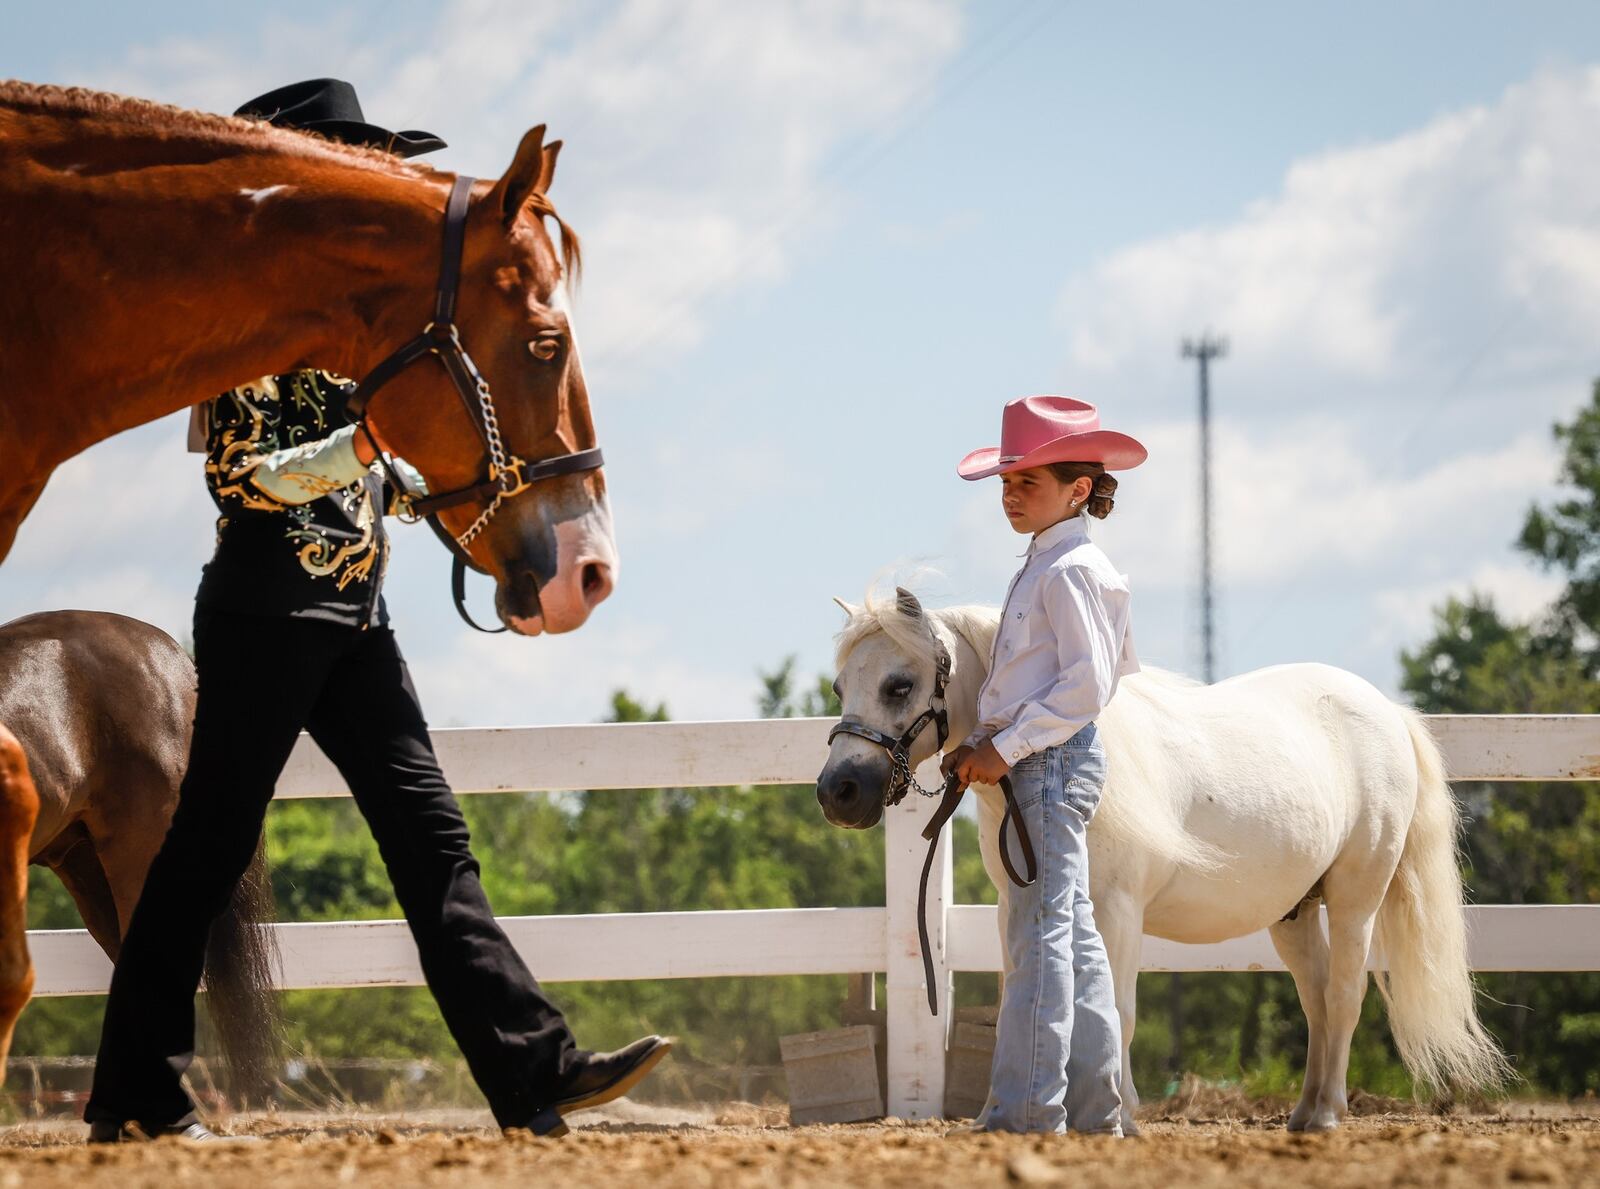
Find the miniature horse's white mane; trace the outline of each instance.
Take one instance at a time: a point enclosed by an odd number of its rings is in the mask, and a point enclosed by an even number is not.
[[[842,669],[850,652],[867,637],[882,631],[902,651],[931,665],[934,661],[933,642],[923,620],[907,614],[899,605],[896,597],[868,590],[865,605],[851,609],[851,617],[836,638],[836,667]],[[963,605],[935,610],[926,610],[926,614],[963,638],[983,657],[988,656],[999,625],[999,608],[984,605]]]
[[[930,665],[934,663],[933,641],[922,620],[903,611],[896,597],[868,590],[866,604],[852,609],[851,617],[836,638],[836,668],[842,669],[850,652],[865,639],[878,632],[887,635],[896,646],[909,655]],[[925,609],[925,614],[966,640],[982,658],[989,657],[998,627],[1000,612],[998,608],[986,605],[960,605],[941,609]],[[1172,689],[1200,687],[1204,683],[1173,671],[1142,665],[1143,681],[1128,687],[1148,697],[1147,687],[1154,685]]]

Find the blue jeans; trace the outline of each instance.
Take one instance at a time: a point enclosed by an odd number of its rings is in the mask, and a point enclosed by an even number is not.
[[[1038,857],[1038,878],[1031,888],[1009,887],[1004,937],[1010,963],[999,1016],[992,1074],[992,1108],[984,1122],[988,1129],[1025,1132],[1111,1133],[1120,1125],[1120,1028],[1107,952],[1094,920],[1090,898],[1086,827],[1100,800],[1107,765],[1096,727],[1092,722],[1067,742],[1021,760],[1011,772],[1014,791]]]

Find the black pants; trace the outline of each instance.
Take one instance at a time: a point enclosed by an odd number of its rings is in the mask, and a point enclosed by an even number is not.
[[[209,927],[226,905],[252,857],[274,787],[301,729],[306,729],[343,775],[376,840],[416,943],[428,986],[501,1126],[523,1126],[551,1100],[575,1050],[572,1034],[493,918],[469,845],[468,828],[436,761],[409,672],[387,627],[365,631],[312,620],[235,615],[201,608],[195,619],[198,701],[189,761],[173,823],[149,871],[113,976],[86,1120],[134,1120],[151,1127],[185,1120],[194,1108],[180,1081],[194,1055],[195,1007]]]

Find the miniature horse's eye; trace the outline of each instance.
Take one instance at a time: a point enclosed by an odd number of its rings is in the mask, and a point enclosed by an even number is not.
[[[542,338],[528,343],[528,350],[538,360],[547,362],[555,359],[560,352],[561,345],[559,340],[554,338]]]
[[[913,687],[910,681],[894,681],[887,686],[885,691],[887,696],[892,699],[905,699],[911,692]]]

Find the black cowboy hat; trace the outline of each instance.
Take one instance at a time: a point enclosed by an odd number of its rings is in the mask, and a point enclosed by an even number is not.
[[[277,88],[247,102],[235,111],[235,115],[261,119],[281,127],[310,131],[346,143],[373,147],[407,158],[446,147],[446,142],[431,133],[414,130],[394,132],[366,122],[354,86],[340,79],[324,78],[304,81]]]

